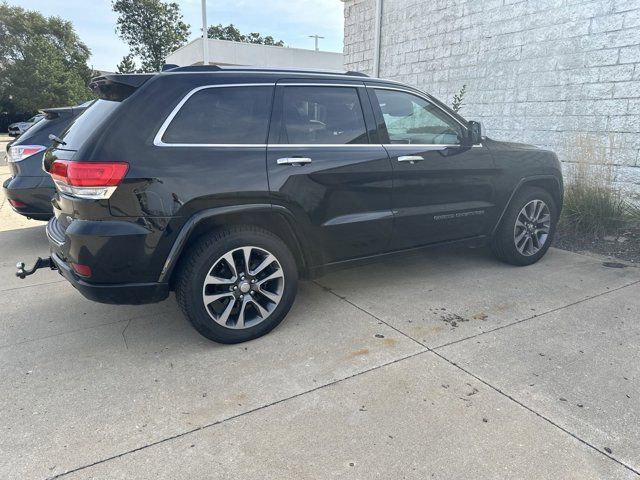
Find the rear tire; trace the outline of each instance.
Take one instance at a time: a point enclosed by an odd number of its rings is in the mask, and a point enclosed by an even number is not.
[[[556,203],[551,195],[544,189],[537,187],[523,187],[515,196],[508,207],[491,244],[494,254],[501,260],[512,265],[525,266],[535,263],[543,257],[552,243],[558,218]]]
[[[232,344],[252,340],[268,333],[282,321],[292,306],[297,290],[298,274],[295,259],[284,242],[268,231],[249,226],[239,226],[216,231],[201,238],[187,251],[181,261],[175,289],[178,303],[183,312],[198,332],[209,339],[219,343]]]

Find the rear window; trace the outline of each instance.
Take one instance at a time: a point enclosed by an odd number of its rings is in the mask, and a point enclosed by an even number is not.
[[[54,121],[44,118],[34,125],[21,135],[17,140],[13,142],[13,145],[27,144],[33,139],[37,137],[39,138],[44,136],[46,138],[49,133],[59,134],[61,131],[54,132],[50,129],[50,124]],[[44,146],[48,146],[50,142],[47,137],[47,142]],[[44,132],[42,131],[48,129],[51,131]],[[41,133],[46,133],[46,135],[41,135]]]
[[[162,142],[168,144],[197,144],[201,145],[222,144],[265,144],[272,99],[273,86],[255,86],[253,87],[229,87],[207,88],[197,91],[183,104],[162,135]]]
[[[14,145],[26,144],[36,144],[48,146],[52,143],[51,142],[48,137],[51,134],[58,136],[60,136],[65,129],[79,113],[75,113],[73,116],[69,113],[65,112],[64,115],[52,115],[51,118],[47,116],[30,128],[17,139],[14,143]]]
[[[65,145],[58,146],[59,149],[72,150],[77,150],[91,133],[99,128],[107,118],[120,104],[120,102],[99,99],[93,102],[93,104],[77,117],[73,121],[62,135]]]

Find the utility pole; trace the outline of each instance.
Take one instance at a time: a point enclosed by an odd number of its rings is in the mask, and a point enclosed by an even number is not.
[[[319,49],[319,44],[318,40],[320,39],[324,39],[325,37],[314,34],[316,35],[309,35],[309,38],[314,38],[315,40],[315,50],[318,51]]]
[[[206,6],[206,0],[202,0],[202,29],[203,51],[203,65],[209,65],[209,57],[208,40],[207,29]]]

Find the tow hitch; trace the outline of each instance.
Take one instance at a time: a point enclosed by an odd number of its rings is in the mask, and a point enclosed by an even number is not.
[[[27,276],[32,275],[37,270],[43,268],[48,268],[52,270],[57,270],[57,267],[50,257],[42,258],[38,257],[35,263],[31,269],[25,269],[25,262],[20,262],[16,264],[17,269],[16,276],[23,279]]]

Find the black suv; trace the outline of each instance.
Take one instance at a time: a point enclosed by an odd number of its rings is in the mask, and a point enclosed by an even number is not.
[[[463,242],[475,246],[489,242],[499,258],[514,265],[529,265],[540,259],[549,248],[562,203],[563,189],[560,165],[554,153],[529,146],[494,141],[481,136],[479,123],[466,121],[436,99],[406,85],[358,74],[200,66],[175,68],[158,74],[106,75],[93,80],[92,89],[101,98],[71,124],[45,156],[45,165],[58,189],[53,201],[55,217],[47,226],[52,256],[37,265],[55,268],[87,298],[106,303],[140,303],[161,301],[174,289],[179,305],[199,333],[223,344],[245,341],[265,334],[282,321],[294,301],[299,277],[310,278],[345,262],[446,243]]]

